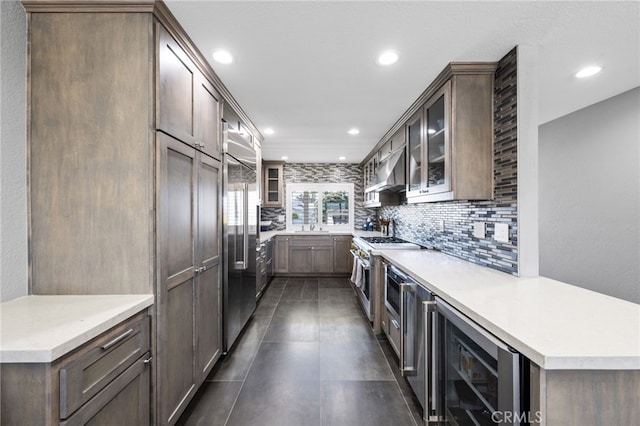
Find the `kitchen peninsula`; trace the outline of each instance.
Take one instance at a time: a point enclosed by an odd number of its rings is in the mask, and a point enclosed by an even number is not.
[[[640,408],[637,403],[637,391],[640,387],[640,305],[543,277],[520,278],[441,253],[427,250],[417,251],[395,251],[389,250],[376,253],[409,275],[483,328],[531,361],[530,386],[532,412],[540,412],[543,424],[633,424],[640,415]]]

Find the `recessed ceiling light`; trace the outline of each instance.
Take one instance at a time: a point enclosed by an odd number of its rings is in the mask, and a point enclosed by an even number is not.
[[[376,63],[377,62],[380,66],[381,65],[385,66],[393,64],[398,61],[399,57],[399,53],[393,50],[388,50],[383,52],[377,57]]]
[[[286,160],[289,158],[286,156],[281,156],[281,160]]]
[[[275,133],[273,129],[271,128],[265,128],[264,131],[265,134],[270,135],[274,134]]]
[[[355,128],[351,128],[348,132],[348,134],[352,135],[356,135],[360,133],[359,129]]]
[[[589,66],[582,69],[574,75],[578,78],[583,78],[591,76],[597,74],[603,69],[599,66]]]
[[[222,64],[229,64],[233,62],[233,58],[231,54],[228,52],[224,50],[217,50],[213,52],[213,57],[214,61],[215,61]]]
[[[346,160],[346,157],[345,156],[341,156],[340,155],[339,160],[342,161]]]

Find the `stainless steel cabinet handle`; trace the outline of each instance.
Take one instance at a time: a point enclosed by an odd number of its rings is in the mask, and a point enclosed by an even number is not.
[[[101,347],[102,350],[105,351],[117,345],[123,341],[133,333],[135,331],[132,329],[130,329],[125,332],[119,336],[115,338]]]
[[[400,319],[400,360],[400,371],[403,376],[417,375],[417,370],[415,364],[415,351],[414,349],[413,360],[414,365],[408,366],[406,358],[406,347],[407,343],[406,339],[407,321],[406,315],[407,316],[405,300],[407,293],[411,293],[415,295],[415,288],[410,284],[404,283],[400,283],[400,313],[399,311]],[[415,317],[413,320],[415,325]]]
[[[400,329],[400,325],[394,318],[393,320],[392,318],[391,323],[394,327],[395,328],[398,330]]]
[[[146,364],[150,364],[153,358],[153,357],[150,356],[150,357],[144,360],[143,363]]]

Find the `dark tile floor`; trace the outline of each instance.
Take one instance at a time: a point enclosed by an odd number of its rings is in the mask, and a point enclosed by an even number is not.
[[[394,426],[421,424],[419,408],[406,383],[397,371],[395,355],[387,342],[376,338],[357,303],[355,296],[346,278],[275,278],[261,299],[254,315],[234,349],[218,363],[180,420],[180,425],[297,426],[305,425]]]

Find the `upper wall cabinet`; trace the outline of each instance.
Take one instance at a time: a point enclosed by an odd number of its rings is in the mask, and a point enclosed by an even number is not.
[[[284,166],[282,162],[263,162],[263,207],[284,207],[283,197],[284,199],[284,178],[283,174]]]
[[[493,199],[493,86],[495,63],[451,63],[425,92],[428,96],[425,103],[417,109],[406,124],[408,144],[407,167],[407,199],[408,203],[472,199]]]
[[[186,53],[171,35],[162,26],[158,26],[159,50],[158,66],[157,117],[157,128],[191,146],[216,158],[220,157],[220,95],[198,69]]]

